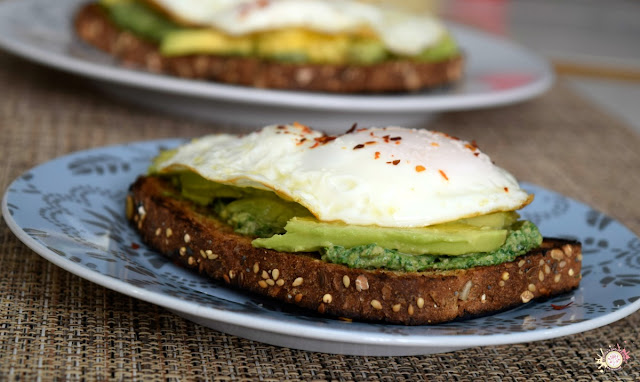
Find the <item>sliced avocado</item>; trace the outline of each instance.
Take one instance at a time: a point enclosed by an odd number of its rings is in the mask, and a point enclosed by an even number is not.
[[[441,61],[450,58],[459,54],[459,49],[455,41],[451,35],[447,34],[443,37],[442,37],[438,43],[422,51],[421,53],[414,57],[416,60],[423,61],[432,62]]]
[[[288,221],[296,216],[305,217],[312,217],[311,213],[300,204],[282,199],[273,192],[247,187],[237,187],[210,181],[195,173],[187,171],[173,176],[174,181],[181,190],[181,196],[201,205],[209,205],[214,204],[214,210],[221,219],[234,228],[236,232],[247,235],[261,237],[268,237],[274,234],[284,232],[284,228]]]
[[[381,41],[374,38],[358,38],[351,41],[348,48],[347,58],[349,62],[360,64],[374,64],[383,61],[389,57],[389,54]]]
[[[175,155],[178,150],[177,147],[173,149],[163,150],[153,159],[151,164],[148,169],[148,174],[157,174],[159,171],[158,165],[170,159]]]
[[[166,34],[180,29],[180,27],[159,13],[151,9],[147,6],[139,2],[129,1],[103,1],[102,4],[109,14],[112,21],[118,26],[123,29],[128,30],[141,37],[157,43],[161,41]]]
[[[347,56],[350,45],[350,40],[348,36],[340,34],[332,36],[319,34],[314,33],[306,52],[311,62],[317,63],[336,64],[341,64],[347,62]]]
[[[181,190],[182,196],[199,204],[204,205],[210,204],[216,199],[236,199],[246,197],[258,197],[263,196],[277,198],[277,196],[272,192],[249,187],[237,187],[210,181],[193,172],[187,171],[177,174],[178,178],[179,186]]]
[[[233,201],[228,204],[219,206],[218,211],[220,218],[233,227],[236,232],[248,235],[262,237],[269,237],[275,234],[284,233],[284,228],[288,221],[297,216],[308,217],[312,216],[309,211],[297,203],[284,200],[274,196],[263,196],[243,198]]]
[[[316,251],[323,247],[340,246],[348,248],[374,243],[379,246],[411,254],[433,254],[456,255],[472,252],[483,252],[490,251],[500,246],[504,242],[508,229],[518,218],[518,214],[514,212],[499,212],[427,227],[411,228],[397,228],[366,226],[355,226],[337,222],[321,222],[316,220],[307,209],[297,203],[281,199],[274,192],[247,187],[237,187],[210,181],[191,171],[183,171],[169,174],[183,197],[201,205],[212,205],[215,201],[215,213],[239,233],[263,238],[278,234],[267,239],[258,239],[253,242],[255,246],[291,252]],[[150,169],[150,173],[156,172],[157,163],[173,155],[172,151],[165,151],[156,159]]]
[[[407,254],[422,254],[459,255],[472,252],[487,252],[499,248],[505,241],[508,231],[504,229],[493,229],[457,223],[416,228],[404,228],[382,227],[348,225],[343,223],[335,222],[329,223],[307,218],[292,218],[285,227],[286,233],[268,238],[254,239],[253,246],[291,252],[306,252],[317,251],[324,247],[340,246],[348,248],[374,243],[383,248],[394,249]]]
[[[510,211],[506,212],[499,212],[468,218],[460,219],[453,223],[458,223],[471,225],[480,227],[484,227],[496,229],[500,229],[504,228],[509,227],[519,219],[518,213],[514,211]]]
[[[304,61],[308,59],[305,50],[309,41],[308,37],[302,30],[294,29],[286,29],[284,30],[268,31],[256,34],[256,56],[264,58],[284,58],[289,59],[289,57],[300,58],[304,57]]]
[[[174,56],[194,54],[210,54],[236,56],[247,56],[253,53],[253,41],[250,36],[236,37],[230,36],[211,29],[184,29],[169,32],[164,35],[160,44],[160,52],[166,56]]]
[[[256,56],[264,58],[288,62],[340,63],[345,62],[349,46],[349,38],[345,35],[328,35],[301,29],[284,29],[280,30],[268,31],[256,34]]]

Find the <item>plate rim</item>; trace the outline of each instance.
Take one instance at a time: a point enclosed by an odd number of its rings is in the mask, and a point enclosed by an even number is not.
[[[8,208],[9,191],[27,174],[47,166],[66,161],[76,156],[119,148],[132,147],[158,146],[164,143],[176,144],[185,139],[179,138],[160,139],[139,141],[91,148],[65,154],[37,165],[22,173],[8,185],[2,199],[2,214],[7,225],[17,238],[40,256],[67,271],[77,276],[111,290],[160,306],[169,310],[175,310],[207,320],[259,330],[266,333],[327,341],[338,344],[381,346],[397,349],[405,347],[422,347],[436,349],[456,347],[471,347],[523,343],[555,338],[583,332],[607,325],[630,315],[640,309],[640,299],[607,314],[580,322],[551,328],[529,331],[480,335],[427,335],[423,334],[407,336],[388,333],[360,331],[350,332],[348,328],[349,323],[345,323],[344,328],[320,327],[303,322],[281,324],[272,317],[255,317],[247,313],[221,310],[214,307],[208,307],[140,287],[87,268],[81,265],[60,257],[30,236],[15,221]],[[585,204],[541,186],[526,182],[520,182],[526,186],[530,185],[559,195],[583,207],[592,208]],[[291,332],[292,328],[304,329],[304,337]],[[634,236],[638,236],[617,220],[612,219]],[[358,323],[365,325],[369,323]]]
[[[522,86],[490,93],[469,94],[417,95],[408,94],[400,97],[392,95],[347,95],[324,93],[301,92],[285,90],[262,89],[211,82],[188,80],[166,75],[159,75],[115,65],[107,65],[79,59],[69,55],[40,49],[31,45],[21,44],[5,37],[0,32],[0,48],[26,59],[67,72],[100,81],[152,91],[214,100],[241,103],[250,103],[263,106],[288,107],[316,110],[324,110],[358,112],[370,111],[389,112],[423,112],[465,110],[498,106],[519,102],[540,95],[552,86],[555,78],[550,62],[514,41],[453,22],[446,22],[452,29],[471,33],[492,43],[505,46],[526,56],[541,69],[542,76],[538,81]],[[10,14],[12,7],[27,7],[45,2],[47,0],[8,0],[0,4],[0,20]],[[88,47],[71,32],[67,30],[71,38],[70,42]],[[67,0],[62,9],[72,3],[81,4],[84,0]],[[371,106],[371,101],[376,101],[375,110]]]

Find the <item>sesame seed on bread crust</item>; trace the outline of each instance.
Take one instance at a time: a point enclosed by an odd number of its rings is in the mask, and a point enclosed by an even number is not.
[[[265,88],[343,93],[369,93],[417,91],[423,89],[439,87],[460,79],[463,74],[463,59],[461,55],[450,59],[438,62],[419,62],[408,60],[391,60],[371,65],[347,65],[286,63],[250,57],[204,55],[192,55],[176,57],[167,57],[160,54],[156,45],[118,28],[109,20],[103,9],[97,4],[86,4],[79,9],[74,20],[75,31],[82,40],[116,57],[123,65],[184,78],[207,80],[231,84]]]
[[[201,208],[186,200],[170,197],[175,192],[169,182],[157,177],[142,176],[131,186],[127,201],[127,217],[146,244],[180,265],[236,288],[256,293],[335,317],[409,325],[432,324],[494,313],[540,299],[567,292],[577,287],[581,278],[581,244],[574,241],[545,238],[541,247],[510,262],[498,265],[477,267],[465,270],[412,272],[358,269],[325,262],[314,254],[287,253],[252,247],[250,237],[234,233],[230,227],[207,214]]]

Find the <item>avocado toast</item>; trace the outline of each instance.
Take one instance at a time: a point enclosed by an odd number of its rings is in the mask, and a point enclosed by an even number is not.
[[[391,50],[374,30],[360,20],[356,30],[333,32],[319,31],[297,25],[272,29],[266,27],[238,35],[208,26],[197,25],[169,16],[152,1],[118,0],[87,4],[78,10],[74,22],[76,33],[86,42],[114,56],[124,65],[185,78],[199,79],[253,87],[344,93],[372,93],[416,91],[450,84],[460,79],[463,73],[463,57],[460,49],[449,33],[437,24],[438,36],[424,48],[398,51]],[[419,29],[415,32],[405,31],[410,37],[424,32]],[[395,39],[407,40],[406,36]]]
[[[581,276],[581,246],[578,242],[543,237],[533,223],[521,220],[515,210],[530,202],[532,197],[521,190],[510,175],[494,165],[477,147],[446,134],[398,128],[354,129],[340,136],[323,136],[302,125],[271,126],[244,137],[220,135],[203,138],[158,156],[147,174],[132,184],[127,202],[127,216],[145,243],[178,263],[227,284],[336,317],[413,325],[435,323],[488,314],[572,290],[578,286]],[[405,197],[387,199],[388,190]],[[376,194],[366,191],[371,184]]]

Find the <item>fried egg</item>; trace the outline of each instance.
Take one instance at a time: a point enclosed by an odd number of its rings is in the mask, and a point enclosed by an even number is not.
[[[236,186],[272,190],[284,199],[295,201],[305,207],[321,221],[340,221],[348,224],[393,227],[421,227],[494,212],[516,210],[528,204],[534,197],[522,190],[513,176],[495,164],[473,144],[439,132],[398,127],[352,129],[343,135],[329,136],[297,123],[291,125],[273,125],[244,136],[225,134],[204,136],[176,149],[172,156],[155,164],[159,173],[186,170],[191,170],[212,181]]]
[[[356,33],[364,31],[373,31],[391,52],[402,55],[415,55],[436,43],[445,33],[445,28],[431,15],[405,12],[395,8],[385,8],[353,0],[147,0],[177,21],[187,24],[214,28],[230,35],[241,35],[285,28],[304,28],[319,32],[332,34],[343,33]]]

